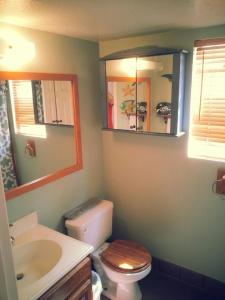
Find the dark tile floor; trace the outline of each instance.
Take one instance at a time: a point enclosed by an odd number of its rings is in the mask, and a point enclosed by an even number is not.
[[[143,297],[143,300],[225,300],[224,298],[219,297],[215,295],[209,295],[198,289],[189,286],[182,282],[157,272],[152,272],[146,278],[139,282]]]

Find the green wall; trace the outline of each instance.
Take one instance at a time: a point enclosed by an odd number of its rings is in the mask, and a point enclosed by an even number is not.
[[[103,132],[105,195],[115,203],[114,219],[114,237],[130,238],[142,243],[149,249],[152,255],[201,273],[219,280],[225,282],[225,201],[213,193],[211,189],[212,184],[216,177],[217,167],[225,167],[224,163],[202,160],[191,159],[187,158],[187,135],[179,138],[140,135],[121,133]],[[186,49],[192,51],[194,39],[217,37],[225,36],[225,26],[220,26],[204,29],[175,31],[164,33],[140,36],[129,38],[100,42],[100,56],[104,56],[112,52],[125,49],[149,45]],[[185,127],[188,128],[191,81],[192,53],[190,53],[187,64],[185,114]]]
[[[39,222],[53,228],[63,230],[62,214],[71,208],[79,204],[96,195],[101,196],[103,189],[102,164],[101,130],[101,122],[99,102],[99,95],[98,44],[93,42],[71,38],[59,35],[17,27],[5,25],[0,23],[0,30],[4,29],[11,30],[18,35],[34,43],[36,50],[36,55],[32,61],[16,71],[20,71],[58,73],[68,73],[77,74],[78,78],[78,85],[81,127],[81,134],[83,157],[83,169],[54,182],[46,185],[40,188],[13,199],[7,202],[8,214],[11,222],[33,211],[37,211],[39,216]],[[46,151],[46,156],[51,154]]]
[[[22,71],[65,73],[74,73],[78,75],[83,159],[84,165],[82,170],[28,193],[7,202],[9,220],[13,221],[34,210],[38,212],[40,223],[62,230],[62,214],[67,210],[93,196],[104,195],[115,203],[114,220],[114,237],[131,238],[140,242],[148,248],[154,256],[161,258],[225,282],[225,217],[225,202],[211,192],[211,186],[216,177],[217,167],[225,167],[224,163],[191,159],[187,158],[187,135],[180,138],[172,138],[138,135],[123,133],[101,132],[101,111],[99,99],[98,64],[98,45],[92,42],[70,38],[54,34],[15,27],[10,27],[5,25],[36,44],[36,55],[32,62],[23,67]],[[152,45],[181,48],[192,50],[192,46],[195,39],[223,36],[225,32],[225,26],[204,29],[179,31],[100,42],[100,56],[124,49],[147,45]],[[185,127],[188,128],[191,74],[191,55],[189,55],[187,68],[185,116]]]

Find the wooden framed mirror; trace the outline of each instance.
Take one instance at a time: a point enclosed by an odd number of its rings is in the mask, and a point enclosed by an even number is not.
[[[81,138],[80,133],[78,95],[78,85],[76,75],[67,74],[34,73],[22,72],[0,72],[0,128],[1,132],[0,141],[0,164],[2,171],[4,187],[7,200],[44,185],[50,182],[65,176],[82,168]]]

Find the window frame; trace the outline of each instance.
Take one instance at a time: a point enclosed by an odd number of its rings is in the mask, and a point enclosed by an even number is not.
[[[225,111],[225,90],[221,89],[221,94],[223,98],[218,98],[218,89],[215,88],[215,81],[218,85],[218,77],[222,77],[225,83],[225,38],[219,38],[215,39],[199,40],[194,42],[193,65],[192,75],[191,102],[189,128],[188,157],[216,161],[225,161]],[[224,55],[221,62],[219,55],[221,51]],[[222,86],[221,82],[218,86]],[[222,115],[222,119],[219,119]]]

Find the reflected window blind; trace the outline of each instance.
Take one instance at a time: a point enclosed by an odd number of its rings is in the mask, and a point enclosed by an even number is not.
[[[10,91],[10,95],[14,113],[14,117],[15,131],[18,133],[26,133],[26,128],[27,130],[30,126],[35,124],[34,114],[33,103],[33,98],[31,82],[30,80],[11,80],[9,81]]]
[[[189,150],[190,156],[199,156],[208,158],[225,159],[225,39],[214,39],[212,40],[203,40],[195,41],[192,83],[192,101],[191,114],[190,139]]]

